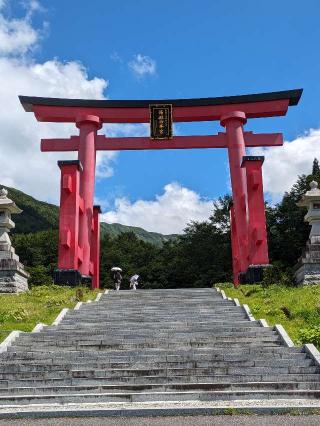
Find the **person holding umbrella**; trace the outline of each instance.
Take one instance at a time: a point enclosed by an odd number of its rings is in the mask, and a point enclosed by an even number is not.
[[[122,274],[121,276],[122,269],[119,267],[114,267],[110,269],[113,273],[113,278],[115,286],[115,290],[117,291],[121,290],[120,289],[122,278]]]
[[[130,278],[130,287],[132,290],[136,290],[136,288],[138,284],[139,275],[136,274],[134,275]]]

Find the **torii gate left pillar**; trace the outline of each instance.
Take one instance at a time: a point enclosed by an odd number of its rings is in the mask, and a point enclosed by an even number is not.
[[[82,260],[78,267],[83,277],[89,277],[93,275],[93,266],[91,261],[92,257],[90,253],[91,241],[92,236],[91,231],[93,220],[93,206],[95,179],[96,157],[96,142],[97,130],[102,127],[101,121],[98,116],[90,115],[78,117],[76,124],[79,129],[79,145],[78,158],[83,168],[80,179],[80,193],[83,203],[83,213],[80,217],[79,222],[79,246],[82,256],[81,255]]]

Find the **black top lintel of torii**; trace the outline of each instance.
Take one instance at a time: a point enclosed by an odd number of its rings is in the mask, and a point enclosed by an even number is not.
[[[302,94],[303,89],[296,89],[292,90],[234,96],[220,97],[198,98],[183,99],[141,100],[98,100],[76,99],[51,98],[43,97],[19,96],[20,101],[26,112],[33,112],[33,106],[47,106],[70,107],[106,108],[148,108],[150,104],[172,104],[173,107],[185,107],[208,106],[235,104],[250,103],[283,100],[289,100],[289,106],[297,105]]]

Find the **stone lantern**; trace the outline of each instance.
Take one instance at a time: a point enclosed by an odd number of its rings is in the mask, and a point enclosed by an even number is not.
[[[2,188],[0,191],[0,293],[14,293],[28,291],[28,282],[29,274],[24,270],[24,266],[19,262],[19,257],[15,252],[15,250],[12,246],[9,234],[10,230],[15,227],[15,225],[11,218],[11,214],[19,214],[23,211],[18,208],[14,202],[7,197],[8,193],[6,189]]]
[[[304,219],[307,222],[311,225],[311,229],[308,241],[307,240],[306,248],[298,263],[295,268],[295,274],[296,282],[306,284],[320,283],[320,190],[316,181],[311,181],[310,186],[311,190],[307,191],[306,193],[297,205],[301,207],[307,207],[308,211]]]

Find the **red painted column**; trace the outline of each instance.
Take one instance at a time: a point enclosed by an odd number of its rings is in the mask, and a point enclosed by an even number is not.
[[[233,203],[230,207],[230,223],[231,239],[232,259],[233,277],[233,281],[234,287],[237,287],[239,283],[239,274],[240,270],[239,259],[239,250],[237,232],[235,218],[235,213]]]
[[[265,208],[263,192],[262,165],[264,160],[264,156],[244,156],[243,158],[242,167],[246,170],[248,199],[249,223],[248,235],[249,249],[249,261],[250,265],[265,265],[269,264],[268,249],[266,223]]]
[[[91,232],[93,216],[93,206],[95,175],[96,149],[96,142],[97,130],[102,127],[101,121],[99,117],[91,115],[79,117],[78,116],[76,124],[80,131],[79,134],[79,146],[78,157],[83,167],[80,180],[80,193],[83,203],[83,212],[80,216],[79,227],[79,243],[81,254],[79,262],[79,268],[82,274],[86,276],[90,276],[90,260]]]
[[[61,170],[61,186],[60,205],[59,228],[58,268],[65,270],[78,270],[78,240],[79,218],[79,199],[80,177],[80,173],[82,169],[81,163],[77,160],[73,161],[59,161],[58,164]]]
[[[92,289],[96,289],[100,288],[100,222],[99,218],[101,211],[100,206],[93,206],[93,220],[92,231],[91,254],[91,261],[93,274],[92,281]]]
[[[230,172],[232,188],[232,192],[234,207],[234,214],[237,231],[237,235],[239,255],[239,264],[241,272],[246,272],[248,265],[248,245],[247,236],[248,228],[247,205],[247,189],[245,169],[241,167],[242,159],[245,154],[245,144],[243,132],[243,124],[246,123],[246,118],[244,113],[239,111],[235,111],[222,117],[221,118],[221,125],[226,128],[226,133],[228,149]]]

